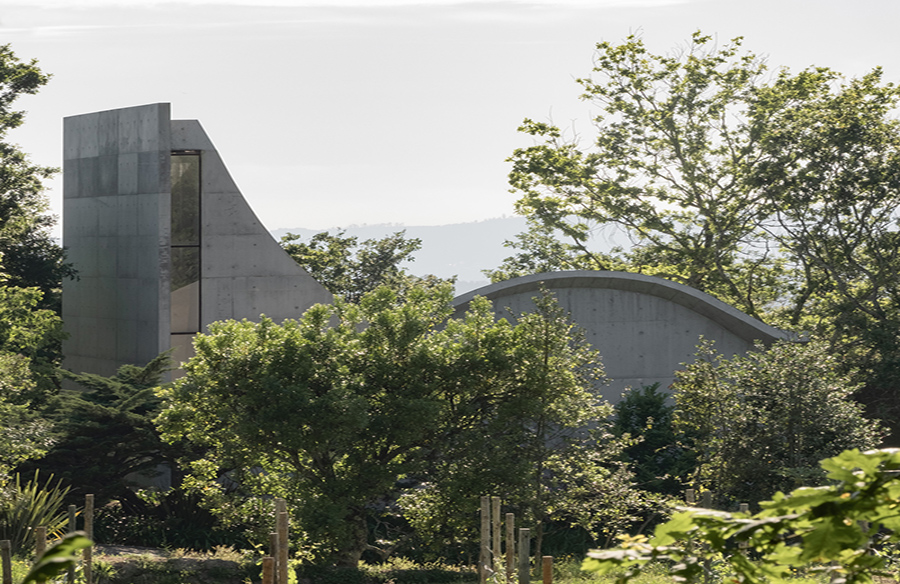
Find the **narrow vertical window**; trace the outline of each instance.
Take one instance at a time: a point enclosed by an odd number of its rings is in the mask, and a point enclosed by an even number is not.
[[[193,334],[199,332],[201,324],[200,309],[200,201],[201,180],[199,151],[172,152],[171,163],[171,271],[170,332],[172,336],[172,346],[183,346]]]

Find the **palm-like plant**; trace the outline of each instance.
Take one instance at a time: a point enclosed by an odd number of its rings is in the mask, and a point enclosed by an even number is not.
[[[19,474],[0,491],[0,539],[11,540],[11,549],[14,554],[23,552],[33,536],[35,527],[46,526],[48,534],[61,536],[65,529],[67,521],[67,515],[64,505],[64,499],[69,490],[58,481],[54,484],[52,474],[42,485],[37,470],[33,478],[23,484]]]

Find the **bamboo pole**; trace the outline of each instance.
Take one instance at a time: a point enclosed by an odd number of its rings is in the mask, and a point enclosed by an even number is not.
[[[11,540],[2,540],[0,543],[0,561],[2,561],[2,584],[12,584],[11,561]]]
[[[262,584],[275,584],[274,580],[275,574],[275,565],[276,559],[272,556],[267,556],[262,558]]]
[[[530,584],[530,530],[527,528],[519,528],[518,555],[518,576],[519,584]]]
[[[553,580],[553,556],[542,556],[542,584],[552,584]]]
[[[88,538],[93,542],[94,494],[86,494],[85,498],[84,517],[84,530]],[[93,543],[83,550],[83,572],[86,584],[93,584],[92,567]]]
[[[514,580],[515,556],[515,537],[514,524],[515,522],[513,513],[506,513],[506,568],[507,584],[513,584]]]
[[[480,535],[479,572],[479,584],[486,584],[489,575],[490,553],[490,496],[482,496],[480,510]]]

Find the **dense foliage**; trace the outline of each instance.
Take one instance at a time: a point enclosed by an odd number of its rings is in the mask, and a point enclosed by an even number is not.
[[[358,303],[363,296],[381,286],[388,286],[400,292],[409,286],[427,282],[437,286],[439,280],[431,275],[423,279],[410,275],[403,264],[414,259],[412,254],[421,248],[421,239],[406,239],[405,232],[400,231],[379,240],[369,239],[359,243],[356,236],[345,236],[343,230],[332,236],[328,231],[314,234],[308,243],[300,242],[300,235],[288,234],[281,239],[281,244],[291,257],[330,292],[352,303]]]
[[[626,584],[651,562],[660,561],[677,581],[688,583],[708,582],[712,576],[710,569],[714,562],[727,564],[734,574],[733,581],[738,583],[789,582],[796,578],[796,569],[810,567],[830,577],[830,581],[851,584],[867,584],[875,581],[875,576],[887,576],[888,555],[877,552],[877,543],[896,543],[900,537],[900,519],[895,511],[900,490],[897,474],[900,469],[900,450],[851,451],[822,461],[821,466],[830,481],[827,486],[799,488],[787,494],[779,492],[771,500],[761,503],[762,511],[754,515],[697,509],[682,509],[668,522],[657,527],[653,538],[624,536],[620,549],[591,552],[584,564],[585,570],[603,573],[615,571],[617,584]]]
[[[72,502],[82,502],[85,494],[94,494],[98,508],[113,499],[140,504],[131,489],[136,486],[136,475],[154,476],[159,465],[174,462],[177,450],[161,441],[153,421],[159,410],[159,401],[154,392],[170,368],[169,354],[165,352],[144,366],[124,365],[112,377],[64,371],[60,374],[80,385],[80,389],[64,389],[50,399],[41,412],[43,419],[53,424],[53,444],[44,455],[22,466],[27,471],[39,468],[72,485]]]
[[[612,430],[617,435],[627,435],[638,439],[623,451],[634,468],[636,483],[642,488],[654,492],[680,496],[685,480],[696,464],[696,456],[693,450],[686,447],[686,440],[690,432],[680,436],[673,423],[675,405],[670,394],[659,390],[659,382],[651,385],[627,390],[615,407]]]
[[[8,478],[12,469],[26,460],[41,456],[53,442],[50,422],[40,416],[37,410],[45,402],[48,388],[53,386],[54,371],[43,350],[61,338],[61,322],[58,316],[50,310],[37,308],[41,293],[35,288],[19,288],[5,285],[0,274],[0,425],[4,430],[0,435],[0,486]]]
[[[375,546],[367,538],[367,519],[400,494],[402,478],[414,498],[436,486],[443,501],[466,507],[469,488],[486,488],[530,509],[539,520],[553,491],[547,483],[551,465],[571,464],[600,476],[610,472],[578,462],[585,450],[576,445],[596,444],[597,439],[582,432],[587,421],[608,413],[608,407],[600,408],[592,391],[596,356],[566,334],[572,328],[547,298],[536,312],[514,325],[495,318],[487,300],[476,300],[464,318],[449,320],[451,288],[412,287],[402,299],[385,287],[364,296],[358,305],[343,302],[313,307],[298,321],[224,322],[211,325],[209,334],[196,337],[196,356],[185,365],[185,376],[160,392],[166,404],[159,420],[167,438],[183,438],[210,449],[207,455],[189,463],[192,483],[214,498],[222,495],[221,473],[226,470],[245,495],[282,496],[289,500],[305,539],[304,549],[344,565],[356,565],[364,551]],[[416,505],[406,505],[414,524]],[[222,509],[231,504],[219,498]]]
[[[0,48],[0,256],[4,270],[8,277],[8,285],[19,288],[35,288],[40,291],[39,302],[41,308],[50,308],[58,312],[60,308],[60,290],[62,278],[74,276],[73,268],[64,262],[64,254],[61,247],[52,237],[50,230],[55,223],[55,218],[47,213],[49,204],[45,195],[43,181],[56,173],[57,169],[33,164],[17,145],[9,141],[8,132],[22,125],[26,113],[13,108],[19,96],[37,93],[48,81],[50,76],[41,71],[35,60],[23,63],[7,44]]]
[[[825,479],[818,470],[818,461],[851,448],[868,449],[878,445],[883,433],[878,423],[863,417],[862,406],[849,398],[855,388],[847,375],[840,373],[840,363],[823,343],[793,343],[781,341],[768,348],[759,346],[745,356],[722,357],[708,341],[701,344],[695,361],[677,372],[673,392],[676,403],[674,423],[686,443],[696,452],[698,466],[691,480],[693,486],[711,489],[728,501],[740,501],[752,503],[777,491],[788,491],[797,486],[819,484]]]
[[[595,136],[588,145],[579,143],[552,124],[525,120],[520,130],[536,139],[535,145],[514,151],[509,182],[521,195],[516,208],[532,220],[532,229],[512,245],[521,250],[490,276],[496,279],[540,269],[618,269],[662,276],[709,293],[768,323],[823,338],[864,385],[859,395],[877,415],[898,421],[900,352],[898,282],[900,271],[898,212],[900,198],[900,124],[895,116],[900,87],[884,82],[880,68],[848,81],[825,67],[767,75],[764,61],[740,48],[741,39],[716,47],[711,37],[696,33],[686,48],[668,56],[649,53],[641,39],[631,35],[622,43],[598,43],[593,77],[580,79],[584,98],[596,107]],[[588,243],[591,232],[609,227],[629,235],[631,247],[598,254]]]

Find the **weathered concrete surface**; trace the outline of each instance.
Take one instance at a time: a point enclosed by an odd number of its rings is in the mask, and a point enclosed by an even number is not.
[[[255,320],[263,313],[278,321],[299,315],[315,302],[332,302],[332,296],[289,257],[263,227],[236,186],[217,151],[197,121],[171,121],[169,104],[160,103],[68,117],[64,122],[64,179],[63,242],[80,279],[63,283],[63,320],[70,337],[63,345],[66,369],[110,375],[122,364],[143,364],[174,345],[181,359],[190,354],[190,336],[171,337],[171,157],[174,150],[199,150],[201,155],[200,330],[213,321],[232,318]],[[175,292],[184,295],[197,288],[184,289]]]
[[[256,216],[232,179],[219,154],[197,120],[176,120],[171,123],[172,150],[201,150],[201,235],[201,320],[205,323],[226,319],[258,319],[262,313],[278,322],[288,318],[297,318],[314,303],[331,303],[333,296],[302,269],[278,244]]]
[[[615,404],[624,389],[659,382],[663,390],[670,385],[682,363],[691,362],[700,337],[715,340],[717,349],[725,355],[743,354],[752,348],[756,339],[768,344],[787,337],[786,333],[760,322],[708,295],[682,285],[658,278],[639,274],[599,271],[568,271],[525,276],[481,288],[455,298],[456,316],[461,315],[475,296],[482,296],[492,300],[497,315],[511,320],[534,309],[533,299],[543,288],[553,293],[561,305],[586,332],[588,341],[599,351],[610,384],[601,389],[604,397]]]
[[[167,276],[168,266],[170,121],[168,104],[153,104],[119,110],[100,112],[66,118],[64,122],[64,176],[63,243],[68,251],[68,258],[79,272],[79,279],[63,283],[63,319],[69,338],[64,342],[65,368],[108,375],[124,363],[144,363],[168,348],[169,296]]]

